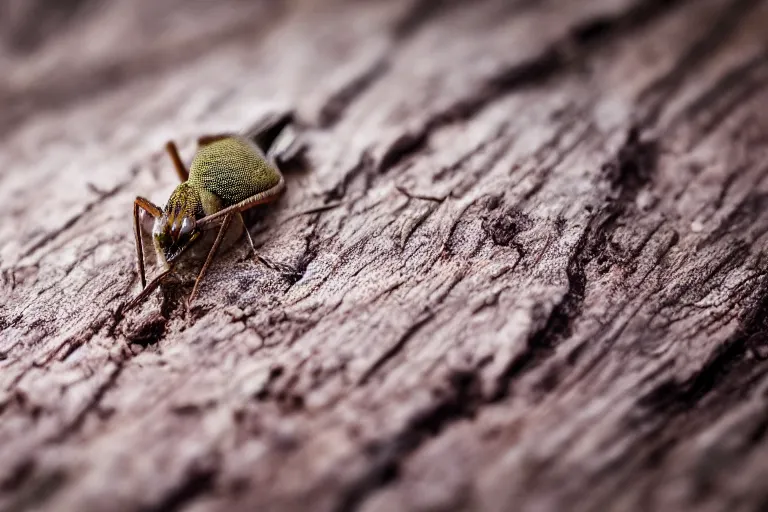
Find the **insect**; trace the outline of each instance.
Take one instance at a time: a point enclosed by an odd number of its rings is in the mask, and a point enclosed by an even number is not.
[[[290,267],[272,262],[258,253],[242,216],[243,210],[275,201],[285,189],[285,182],[277,163],[280,146],[274,143],[266,154],[257,143],[260,138],[263,145],[270,136],[268,132],[283,128],[288,121],[282,118],[264,124],[250,135],[227,133],[203,136],[198,139],[198,149],[188,170],[182,161],[175,143],[170,140],[166,145],[166,150],[181,181],[171,195],[163,209],[140,195],[134,200],[133,221],[139,275],[143,290],[126,306],[129,310],[153,292],[164,279],[174,272],[174,267],[182,255],[199,240],[205,231],[218,228],[217,235],[197,276],[187,303],[191,304],[197,294],[201,282],[212,262],[231,223],[235,220],[242,224],[253,252],[258,260],[273,270],[288,274],[295,273]],[[154,218],[152,237],[154,248],[159,260],[164,262],[164,270],[147,285],[140,217],[142,209]]]

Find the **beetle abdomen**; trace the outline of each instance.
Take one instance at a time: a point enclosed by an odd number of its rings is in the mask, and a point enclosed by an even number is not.
[[[246,139],[238,136],[233,136],[214,141],[200,148],[194,158],[190,168],[189,182],[215,194],[222,199],[224,206],[229,206],[240,202],[258,193],[263,192],[277,185],[280,180],[280,173],[272,167],[258,147]]]

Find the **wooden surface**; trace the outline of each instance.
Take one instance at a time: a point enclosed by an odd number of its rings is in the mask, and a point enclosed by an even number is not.
[[[36,2],[7,1],[0,10],[0,205],[0,511],[409,511],[768,510],[768,181],[768,2],[743,0],[443,1],[158,2],[147,0]],[[250,229],[264,254],[302,270],[294,283],[248,260],[244,242],[213,265],[192,310],[183,305],[192,283],[171,285],[125,316],[120,308],[139,291],[131,228],[131,203],[138,194],[163,204],[176,182],[162,145],[172,137],[189,160],[198,134],[245,128],[271,113],[293,110],[308,146],[303,160],[286,171],[288,191],[279,203],[251,217]],[[301,211],[341,201],[341,206],[309,215]]]

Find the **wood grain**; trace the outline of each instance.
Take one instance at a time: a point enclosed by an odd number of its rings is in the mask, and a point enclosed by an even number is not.
[[[747,0],[437,1],[156,2],[147,0],[45,2],[8,2],[2,24],[0,146],[0,510],[85,511],[318,511],[765,510],[768,506],[768,279],[767,274],[768,2]],[[250,217],[250,230],[264,255],[301,269],[301,279],[289,280],[249,260],[244,242],[213,264],[191,311],[183,306],[192,282],[172,282],[136,311],[122,315],[122,308],[137,292],[130,205],[137,194],[162,204],[176,183],[162,144],[173,138],[189,161],[198,135],[247,128],[270,114],[292,111],[308,148],[302,160],[286,170],[287,193],[277,204]]]

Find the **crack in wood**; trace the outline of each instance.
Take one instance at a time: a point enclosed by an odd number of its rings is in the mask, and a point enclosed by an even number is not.
[[[657,163],[658,149],[654,140],[642,141],[639,129],[633,126],[628,132],[625,142],[618,150],[614,158],[603,165],[604,177],[619,193],[609,199],[598,211],[594,211],[580,237],[570,253],[566,267],[568,285],[565,294],[552,309],[543,325],[528,336],[526,350],[511,360],[498,379],[491,401],[496,402],[503,400],[508,396],[512,381],[533,368],[552,355],[559,342],[571,335],[573,323],[580,317],[588,280],[586,268],[589,263],[604,256],[606,248],[621,215],[633,208],[634,200],[642,186],[649,181]]]
[[[587,20],[577,27],[564,39],[556,42],[532,58],[494,72],[470,95],[457,101],[447,108],[431,116],[419,131],[405,133],[386,150],[377,167],[379,173],[384,173],[407,158],[423,149],[434,132],[447,126],[473,118],[490,104],[516,91],[542,85],[560,74],[574,69],[574,63],[588,59],[589,55],[601,48],[601,43],[606,43],[615,38],[629,35],[635,30],[661,17],[680,3],[675,1],[649,0],[635,5],[627,11],[612,18],[601,18],[597,20]]]
[[[142,53],[125,55],[115,59],[97,60],[78,73],[69,73],[58,78],[56,87],[51,88],[48,80],[44,80],[39,84],[33,84],[21,90],[0,90],[0,95],[7,106],[0,117],[0,140],[34,114],[65,108],[73,104],[86,101],[101,92],[117,90],[143,78],[169,71],[169,64],[180,67],[185,63],[198,59],[204,53],[249,36],[267,33],[267,30],[258,30],[251,16],[241,16],[210,28],[204,38],[197,32],[194,37],[175,45],[168,44],[160,48],[142,48]],[[275,5],[256,18],[264,22],[274,23],[286,10]],[[90,16],[95,22],[99,21],[97,16]]]
[[[345,486],[334,509],[335,512],[351,512],[357,510],[370,494],[398,478],[399,469],[405,458],[427,440],[436,436],[448,426],[458,421],[472,418],[481,402],[478,374],[471,370],[456,370],[448,376],[448,388],[442,397],[436,400],[428,407],[417,411],[408,418],[403,428],[389,438],[377,441],[368,448],[368,467],[363,473]]]
[[[384,353],[380,355],[368,369],[364,371],[358,381],[357,386],[365,386],[375,374],[391,359],[400,352],[411,338],[426,324],[434,317],[434,313],[430,310],[425,310],[412,322],[408,328]]]
[[[114,388],[117,381],[125,367],[125,360],[116,360],[106,379],[96,389],[89,400],[69,422],[54,435],[49,438],[44,442],[47,444],[62,444],[69,436],[73,435],[80,430],[89,414],[96,410],[107,393]]]
[[[219,472],[219,464],[217,460],[213,462],[194,464],[189,468],[183,478],[178,482],[155,504],[141,508],[141,512],[176,512],[184,510],[188,504],[200,497],[211,492],[214,488],[216,479]]]
[[[386,73],[389,68],[389,60],[382,58],[375,61],[366,69],[361,73],[353,78],[343,87],[335,93],[330,96],[327,101],[320,110],[318,122],[320,127],[326,130],[333,127],[341,118],[354,101],[361,96],[382,76]]]
[[[736,0],[728,3],[709,30],[688,49],[671,70],[648,87],[640,95],[640,109],[643,113],[641,124],[648,125],[657,123],[667,101],[672,98],[693,71],[713,56],[719,48],[733,36],[741,23],[759,4],[761,0]]]
[[[706,397],[720,389],[726,380],[740,380],[756,371],[764,375],[768,373],[768,366],[758,359],[749,360],[745,358],[750,349],[750,340],[755,336],[759,336],[768,331],[768,277],[764,277],[749,307],[744,310],[740,320],[741,326],[735,334],[718,347],[713,354],[691,378],[683,382],[665,381],[648,393],[638,401],[638,405],[650,416],[672,416],[691,409]]]
[[[138,173],[138,168],[134,167],[126,180],[119,183],[107,191],[102,191],[95,200],[90,202],[78,213],[67,220],[58,228],[50,232],[45,234],[37,241],[23,251],[18,260],[20,260],[30,256],[45,246],[58,238],[65,232],[72,228],[76,223],[86,216],[95,208],[118,194],[130,184]]]
[[[392,35],[395,40],[402,41],[407,39],[422,30],[425,25],[433,21],[440,16],[446,14],[449,10],[460,6],[462,2],[455,0],[414,0],[405,13],[400,19],[398,19],[392,28]]]

